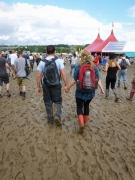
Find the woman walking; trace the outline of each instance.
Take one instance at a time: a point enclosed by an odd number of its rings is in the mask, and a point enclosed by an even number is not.
[[[88,76],[87,77],[91,74],[94,76],[90,76],[96,79],[100,88],[102,93],[104,94],[104,91],[100,80],[99,79],[99,75],[98,68],[94,65],[92,57],[90,52],[86,50],[83,50],[81,55],[81,59],[79,63],[76,65],[74,73],[74,77],[72,81],[64,88],[66,93],[67,92],[68,92],[72,86],[76,83],[78,88],[78,86],[77,82],[79,81],[80,82],[81,86],[84,83],[81,84],[81,83],[82,82],[78,80],[81,78],[80,73],[82,72],[82,66],[84,67],[83,65],[87,65],[88,69],[89,67],[91,70],[92,71],[87,71],[88,72]],[[95,94],[95,89],[89,92],[83,92],[83,91],[76,88],[76,92],[75,93],[77,109],[78,121],[80,126],[79,133],[83,133],[83,131],[84,127],[88,125],[89,111],[89,105],[92,99],[94,98]],[[83,72],[82,77],[86,71],[83,71],[84,73]],[[90,82],[91,81],[87,82],[90,83]],[[85,69],[86,67],[84,68]]]
[[[116,55],[113,53],[111,53],[109,57],[109,59],[105,66],[104,72],[105,71],[107,72],[106,81],[106,97],[110,96],[109,95],[109,87],[111,83],[111,88],[115,96],[115,102],[119,101],[118,100],[118,98],[115,87],[116,79],[117,70],[119,69],[120,70],[121,68],[119,64],[117,63],[115,59]]]

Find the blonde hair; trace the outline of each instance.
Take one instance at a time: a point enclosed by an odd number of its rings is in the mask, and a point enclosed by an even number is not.
[[[112,67],[112,63],[115,63],[116,67],[117,65],[116,60],[114,59],[109,59],[107,63],[108,63],[110,67]]]
[[[94,68],[93,58],[90,52],[89,51],[84,49],[81,53],[81,59],[79,63],[77,64],[80,66],[86,62],[89,62],[92,68],[93,66]]]

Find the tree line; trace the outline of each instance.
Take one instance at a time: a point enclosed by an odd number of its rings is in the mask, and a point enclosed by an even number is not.
[[[32,54],[32,52],[45,53],[46,51],[47,45],[24,45],[20,46],[16,45],[12,46],[4,45],[4,47],[1,45],[0,44],[0,49],[2,46],[3,51],[5,46],[5,50],[10,50],[10,48],[14,49],[16,51],[30,51]],[[61,44],[57,44],[59,45],[55,45],[56,51],[58,53],[72,53],[72,54],[77,51],[78,52],[79,52],[87,46],[88,46],[88,44],[84,45],[73,45]]]

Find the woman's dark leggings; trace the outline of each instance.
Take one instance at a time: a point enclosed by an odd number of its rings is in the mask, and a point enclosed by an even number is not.
[[[107,74],[106,81],[106,89],[110,89],[109,88],[111,82],[111,89],[115,89],[116,77],[117,76],[108,76]]]
[[[91,101],[92,100],[85,100],[87,101],[77,98],[76,97],[77,111],[77,115],[81,115],[79,114],[85,115],[89,115],[89,110],[90,112],[89,108],[89,105]]]

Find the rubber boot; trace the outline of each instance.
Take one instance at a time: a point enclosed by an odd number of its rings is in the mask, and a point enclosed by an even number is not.
[[[88,126],[88,117],[90,116],[86,115],[83,115],[84,121],[84,126]]]
[[[79,131],[80,134],[83,134],[84,126],[84,120],[83,115],[79,115],[78,117],[78,121],[80,126]]]
[[[23,95],[23,93],[20,89],[19,95],[20,94],[21,97]]]
[[[7,92],[4,94],[9,97],[11,96],[11,94],[8,89]]]
[[[22,92],[22,100],[25,100],[26,92]]]
[[[133,97],[135,92],[130,92],[130,96],[126,98],[127,100],[132,101]]]
[[[127,85],[125,81],[124,83],[124,89],[126,90],[127,89]]]
[[[112,89],[115,96],[115,102],[118,102],[118,98],[119,99],[116,92],[116,89]]]
[[[106,89],[106,97],[110,96],[109,95],[109,89]]]
[[[120,88],[120,84],[119,82],[117,87]]]

